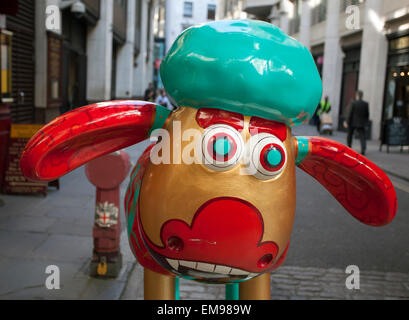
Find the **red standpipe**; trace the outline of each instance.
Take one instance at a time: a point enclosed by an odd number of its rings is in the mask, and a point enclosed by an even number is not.
[[[116,277],[120,272],[122,265],[122,256],[120,252],[120,235],[121,231],[120,216],[120,186],[128,174],[131,166],[129,156],[125,151],[119,151],[95,159],[86,164],[85,170],[88,179],[96,188],[96,196],[95,219],[93,230],[94,245],[93,254],[90,267],[90,275],[98,277]]]

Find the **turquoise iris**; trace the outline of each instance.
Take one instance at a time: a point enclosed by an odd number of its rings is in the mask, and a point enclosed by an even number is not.
[[[272,149],[268,152],[267,156],[267,160],[268,162],[271,166],[275,166],[279,165],[282,160],[282,155],[280,151],[276,149]]]
[[[214,147],[215,152],[220,155],[224,156],[230,152],[231,146],[228,140],[224,138],[223,139],[219,139],[215,142]]]

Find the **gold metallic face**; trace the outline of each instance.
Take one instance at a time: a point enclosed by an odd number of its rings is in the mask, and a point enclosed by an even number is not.
[[[251,244],[255,250],[264,243],[274,242],[278,247],[278,251],[273,258],[272,264],[281,256],[289,242],[294,219],[295,207],[295,158],[296,154],[290,129],[287,127],[287,138],[282,143],[286,152],[287,161],[282,172],[270,179],[262,180],[253,175],[244,174],[246,166],[243,158],[235,166],[224,171],[216,171],[203,164],[193,163],[194,164],[177,163],[156,165],[151,162],[146,170],[140,192],[140,219],[144,234],[156,251],[169,247],[169,237],[180,237],[176,229],[168,230],[165,236],[163,233],[170,220],[189,231],[196,220],[198,224],[200,220],[196,215],[202,206],[213,199],[237,199],[238,210],[257,212],[258,218],[262,226],[257,244]],[[253,249],[245,243],[240,243],[240,232],[244,236],[252,226],[252,222],[237,221],[233,212],[230,220],[219,225],[224,230],[218,230],[218,223],[211,224],[210,230],[198,231],[194,238],[188,235],[183,239],[184,245],[169,255],[165,253],[164,256],[172,261],[198,261],[206,264],[220,265],[245,270],[240,264],[228,259],[228,251],[242,251],[242,260],[255,259],[250,253]],[[175,151],[190,149],[193,155],[193,146],[200,142],[201,136],[185,141],[183,135],[189,129],[198,130],[202,135],[205,130],[199,126],[196,120],[197,110],[192,108],[180,108],[172,116],[165,128],[170,134],[170,159],[173,159]],[[222,242],[218,240],[224,234],[229,239],[237,239],[237,244],[228,242],[231,249],[226,248],[226,259],[219,257],[220,249],[215,248]],[[249,130],[250,117],[244,117],[244,129],[240,132],[236,131],[242,138],[245,149],[251,137]],[[177,143],[173,138],[176,133],[175,121],[181,124],[182,139]],[[213,256],[205,253],[203,259],[195,253],[201,250],[210,252],[213,248],[219,252]],[[257,275],[257,267],[246,270]],[[242,219],[247,213],[237,214],[237,219]],[[238,230],[240,223],[244,223],[244,230]],[[209,206],[205,210],[212,210]],[[204,265],[203,270],[208,271]],[[218,213],[221,218],[223,213]],[[216,209],[220,211],[220,206]],[[226,210],[230,210],[227,205]]]

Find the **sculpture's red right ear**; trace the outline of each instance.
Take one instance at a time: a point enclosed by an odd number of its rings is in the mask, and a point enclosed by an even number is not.
[[[27,144],[20,160],[20,166],[23,173],[28,179],[47,181],[53,180],[73,170],[91,160],[105,154],[119,150],[147,139],[152,130],[163,126],[170,113],[166,108],[145,101],[110,101],[86,106],[61,115],[46,125],[35,134]]]
[[[332,140],[320,137],[296,137],[295,141],[298,152],[296,162],[298,167],[314,178],[324,186],[350,214],[360,221],[368,225],[375,226],[380,226],[385,225],[392,221],[395,216],[397,209],[397,200],[395,190],[388,176],[378,167],[368,159],[346,146]]]

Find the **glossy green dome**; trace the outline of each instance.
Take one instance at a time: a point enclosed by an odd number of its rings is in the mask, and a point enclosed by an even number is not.
[[[252,20],[222,20],[189,28],[182,33],[175,41],[161,65],[160,71],[162,80],[170,98],[179,106],[187,106],[196,108],[207,107],[222,109],[248,115],[284,122],[288,125],[293,126],[308,120],[314,113],[322,94],[322,84],[314,61],[309,51],[299,42],[283,33],[280,29],[269,23]]]

